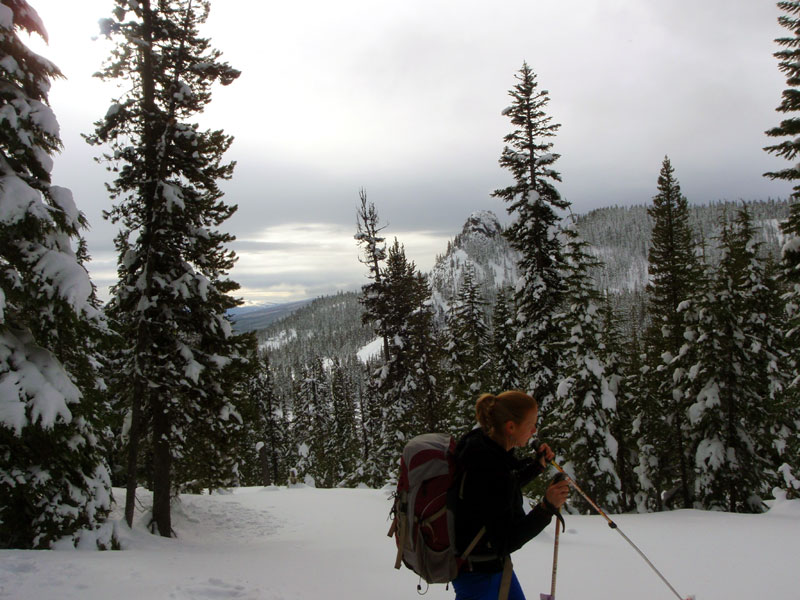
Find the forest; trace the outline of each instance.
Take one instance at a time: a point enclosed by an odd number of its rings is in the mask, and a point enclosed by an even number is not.
[[[223,199],[219,183],[234,177],[234,164],[224,159],[233,139],[220,130],[202,130],[196,121],[218,85],[232,85],[240,75],[197,29],[209,15],[210,1],[118,1],[102,32],[116,43],[97,77],[120,84],[121,94],[85,138],[110,173],[108,220],[116,225],[117,281],[107,302],[101,302],[87,270],[86,221],[68,190],[51,182],[52,162],[60,146],[57,121],[46,100],[50,81],[60,76],[57,66],[27,49],[19,31],[46,36],[44,26],[26,0],[0,0],[0,284],[0,548],[44,548],[90,535],[100,550],[119,547],[108,519],[112,486],[126,488],[125,519],[130,526],[140,488],[152,491],[151,532],[172,537],[171,504],[178,493],[298,481],[318,487],[391,485],[404,442],[418,434],[437,430],[459,436],[474,426],[474,402],[481,392],[520,388],[533,394],[542,409],[538,433],[590,495],[611,512],[645,512],[684,508],[760,513],[775,487],[800,495],[800,183],[790,199],[692,207],[668,156],[654,174],[652,199],[645,205],[575,217],[560,192],[553,141],[560,127],[547,112],[549,96],[526,61],[515,74],[504,115],[510,123],[499,162],[513,182],[491,194],[504,203],[513,221],[503,229],[482,213],[470,219],[429,275],[421,272],[380,218],[379,209],[361,189],[352,249],[366,274],[362,290],[315,300],[257,334],[234,330],[229,312],[241,304],[226,221],[237,209]],[[766,177],[800,181],[796,162],[799,96],[790,86],[779,108],[787,117],[766,134],[776,139],[766,150],[787,159],[787,167]],[[794,37],[777,39],[779,67],[794,86],[800,74],[792,49],[800,42],[800,3],[781,3],[781,22]],[[357,355],[374,338],[379,349],[368,357]],[[639,215],[615,224],[620,211]],[[576,499],[571,510],[588,510]]]

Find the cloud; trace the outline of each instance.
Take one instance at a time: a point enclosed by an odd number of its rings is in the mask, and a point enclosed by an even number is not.
[[[264,229],[255,237],[235,241],[232,246],[239,258],[231,277],[241,285],[238,295],[250,303],[298,300],[342,290],[356,290],[367,283],[367,268],[358,261],[360,251],[354,239],[355,227],[350,228],[328,223],[295,222],[282,224]],[[397,231],[396,234],[386,229],[387,236],[397,236],[410,260],[415,261],[419,270],[426,272],[432,268],[435,256],[444,252],[449,237],[430,231]]]
[[[220,128],[236,138],[227,158],[238,162],[233,181],[221,182],[227,201],[240,209],[223,227],[239,239],[232,247],[242,256],[232,275],[255,297],[273,293],[289,295],[359,283],[363,275],[352,240],[359,188],[366,188],[391,236],[394,230],[421,267],[429,265],[474,209],[490,209],[505,221],[505,207],[489,194],[509,183],[509,175],[496,164],[511,124],[501,114],[521,63],[526,59],[551,97],[548,112],[562,127],[553,141],[563,182],[557,188],[579,214],[609,204],[641,204],[651,201],[664,154],[670,156],[683,190],[691,202],[788,196],[791,185],[765,180],[761,174],[785,165],[761,149],[772,141],[763,134],[781,119],[774,110],[786,85],[775,60],[778,8],[771,2],[598,0],[508,0],[503,2],[416,0],[388,4],[365,0],[285,2],[232,0],[214,3],[204,32],[242,76],[230,86],[215,88],[211,104],[199,118],[203,127]],[[91,79],[109,52],[106,42],[92,42],[97,19],[108,16],[108,0],[85,0],[77,12],[70,3],[44,3],[39,9],[52,43],[36,50],[57,63],[69,79],[54,82],[50,100],[62,127],[65,150],[56,160],[54,183],[70,188],[92,226],[87,236],[92,254],[110,253],[116,228],[100,217],[110,204],[102,184],[110,175],[91,160],[98,152],[80,140],[121,90]],[[96,270],[104,282],[112,271],[104,265]],[[426,240],[416,244],[413,231]]]

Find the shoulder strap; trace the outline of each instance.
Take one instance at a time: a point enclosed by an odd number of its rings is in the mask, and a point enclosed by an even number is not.
[[[466,560],[471,552],[472,552],[486,531],[486,527],[483,526],[469,545],[463,553],[461,557],[462,560]]]
[[[498,600],[507,600],[509,594],[512,578],[513,567],[510,555],[507,555],[505,558],[500,587],[499,589]]]

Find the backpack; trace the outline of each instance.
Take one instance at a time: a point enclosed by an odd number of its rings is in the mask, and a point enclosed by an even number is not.
[[[460,567],[485,532],[484,527],[461,556],[456,556],[453,515],[447,506],[447,494],[455,478],[455,441],[449,434],[429,433],[412,438],[404,447],[400,463],[400,473],[391,512],[392,522],[388,535],[395,538],[397,547],[396,570],[404,564],[428,583],[447,583],[456,578]]]

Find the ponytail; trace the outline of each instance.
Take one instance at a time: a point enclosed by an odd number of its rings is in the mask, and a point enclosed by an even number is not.
[[[502,436],[505,425],[509,420],[518,425],[522,423],[531,409],[539,407],[536,400],[531,396],[521,391],[511,389],[496,396],[489,393],[481,394],[476,403],[476,419],[482,430],[490,437]]]

